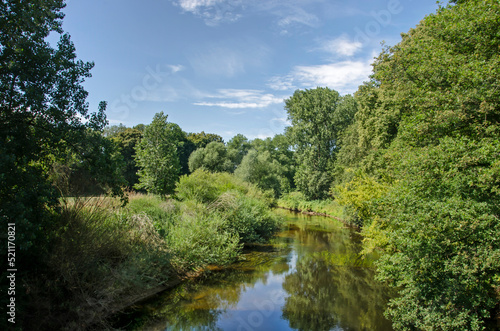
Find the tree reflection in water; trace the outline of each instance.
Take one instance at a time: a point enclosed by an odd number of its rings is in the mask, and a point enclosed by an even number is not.
[[[320,217],[310,217],[288,214],[288,224],[269,247],[255,248],[245,256],[246,260],[221,271],[214,271],[204,279],[187,282],[164,294],[159,298],[142,306],[126,319],[128,326],[121,324],[121,328],[132,330],[346,330],[391,330],[390,322],[382,316],[388,297],[387,288],[374,280],[374,272],[370,260],[360,258],[360,237],[355,231],[329,219]],[[273,293],[282,296],[277,300],[272,300]]]

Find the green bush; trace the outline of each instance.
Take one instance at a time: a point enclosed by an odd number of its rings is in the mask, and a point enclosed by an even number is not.
[[[179,267],[183,269],[192,269],[201,267],[208,264],[224,265],[233,262],[239,254],[241,247],[238,234],[228,229],[227,220],[216,213],[211,213],[206,210],[204,206],[192,204],[188,204],[190,206],[188,211],[182,214],[182,217],[176,225],[168,233],[166,240],[176,257],[176,261]]]
[[[241,243],[251,243],[262,242],[270,238],[279,228],[280,218],[272,212],[266,204],[260,200],[253,197],[245,196],[238,192],[234,191],[230,191],[221,195],[215,202],[210,205],[211,209],[217,212],[227,220],[227,229],[234,233],[238,234]]]
[[[204,203],[210,203],[216,200],[219,196],[225,192],[233,190],[249,196],[264,200],[270,205],[272,204],[274,200],[272,191],[263,192],[255,186],[249,183],[245,182],[231,174],[227,173],[211,173],[203,169],[199,169],[188,176],[183,176],[181,177],[176,189],[176,196],[181,200],[192,200]]]

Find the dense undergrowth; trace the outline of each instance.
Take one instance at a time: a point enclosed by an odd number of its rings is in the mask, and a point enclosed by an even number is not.
[[[47,229],[46,244],[39,249],[46,249],[48,254],[41,254],[38,273],[30,275],[25,284],[27,298],[23,316],[31,316],[22,321],[25,330],[52,330],[56,329],[75,330],[92,328],[99,329],[107,327],[106,317],[123,307],[124,303],[131,303],[149,290],[175,283],[190,271],[198,270],[209,264],[223,265],[236,261],[244,243],[261,242],[269,238],[279,228],[280,218],[271,212],[264,194],[253,186],[239,181],[229,174],[211,174],[200,170],[188,177],[183,177],[177,187],[178,200],[164,198],[154,195],[130,194],[128,206],[122,207],[119,201],[112,198],[84,198],[63,200],[60,213],[54,214],[51,227]]]

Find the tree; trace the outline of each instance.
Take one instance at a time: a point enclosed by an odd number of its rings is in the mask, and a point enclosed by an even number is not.
[[[116,125],[106,126],[103,131],[103,135],[106,137],[111,138],[115,137],[119,134],[123,132],[127,129],[127,127],[121,123],[118,125]]]
[[[48,215],[58,204],[58,193],[48,180],[49,172],[55,161],[63,161],[68,149],[77,153],[82,142],[86,140],[88,130],[102,130],[106,123],[104,112],[106,105],[102,102],[97,113],[89,114],[86,99],[87,93],[81,84],[90,74],[93,63],[76,60],[75,48],[68,35],[63,33],[61,26],[63,15],[61,11],[65,3],[61,0],[42,0],[25,1],[3,0],[0,4],[0,94],[0,180],[2,184],[0,188],[0,217],[6,223],[16,223],[17,229],[16,245],[23,250],[28,249],[37,238],[41,238]],[[61,35],[56,48],[52,48],[44,39],[51,33],[57,33]]]
[[[208,133],[208,134],[203,131],[200,133],[192,133],[188,134],[187,139],[193,142],[195,145],[197,149],[206,147],[209,143],[214,142],[218,142],[222,143],[224,142],[222,137],[216,134]]]
[[[497,1],[478,1],[470,0],[439,8],[436,14],[427,16],[417,27],[402,35],[402,41],[393,47],[386,47],[375,62],[372,81],[360,87],[356,95],[360,104],[355,123],[343,140],[353,147],[348,149],[354,153],[341,153],[343,165],[367,170],[369,176],[353,178],[343,186],[347,193],[344,197],[364,216],[364,234],[369,247],[383,248],[386,252],[377,263],[380,278],[399,290],[399,295],[391,301],[387,313],[396,329],[482,330],[498,303],[500,265],[499,222],[500,134],[500,74],[500,39],[498,32],[500,5]]]
[[[296,153],[299,166],[295,178],[298,189],[304,193],[308,199],[318,199],[326,197],[332,180],[330,174],[335,156],[339,149],[338,141],[339,135],[352,121],[356,110],[354,102],[350,96],[341,98],[336,91],[325,88],[318,88],[310,90],[297,90],[291,98],[285,100],[285,108],[288,114],[288,118],[292,124],[289,130],[289,134],[296,149]]]
[[[245,136],[241,134],[237,134],[237,135],[230,139],[227,144],[227,148],[229,157],[232,161],[236,167],[240,164],[243,158],[248,152],[251,148],[251,145],[248,140]]]
[[[282,171],[281,166],[277,161],[272,159],[271,155],[268,151],[258,152],[254,149],[252,149],[244,156],[242,162],[235,171],[236,176],[246,181],[254,184],[262,190],[273,190],[275,197],[280,197],[282,190],[282,185],[284,190],[288,189],[290,185],[285,177],[282,176]]]
[[[189,168],[191,172],[193,172],[198,169],[203,169],[212,172],[231,172],[233,168],[232,163],[228,156],[227,150],[224,144],[220,142],[213,141],[204,148],[200,148],[193,152],[189,158]]]
[[[135,155],[136,155],[136,151],[135,147],[140,141],[142,137],[142,132],[135,129],[127,128],[112,138],[112,140],[120,147],[120,152],[123,158],[125,164],[124,167],[123,174],[129,188],[131,188],[138,183],[138,177],[137,173],[139,169],[136,164]]]
[[[151,124],[146,127],[143,138],[136,147],[136,161],[139,168],[139,183],[134,186],[139,189],[145,189],[149,192],[156,194],[164,195],[173,193],[180,173],[180,163],[177,151],[178,131],[177,126],[167,122],[168,115],[162,112],[155,114]]]

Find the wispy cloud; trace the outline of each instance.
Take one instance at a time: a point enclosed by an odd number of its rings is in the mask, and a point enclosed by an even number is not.
[[[264,44],[254,40],[239,40],[237,41],[227,41],[223,43],[212,44],[205,47],[199,46],[194,53],[189,58],[190,64],[196,73],[211,76],[223,76],[229,78],[247,72],[248,69],[259,67],[267,61],[271,53],[271,49]]]
[[[346,34],[344,34],[339,37],[334,39],[323,40],[319,42],[320,46],[312,50],[319,50],[330,54],[336,57],[348,57],[352,56],[358,52],[362,48],[362,44],[358,41],[350,40]]]
[[[242,15],[238,12],[244,7],[244,1],[240,0],[177,0],[173,2],[180,7],[186,12],[189,12],[203,18],[206,24],[210,26],[215,26],[222,22],[233,22],[239,19]]]
[[[206,101],[194,103],[194,105],[203,106],[227,108],[228,109],[250,109],[265,108],[271,105],[282,103],[284,98],[275,96],[275,95],[259,90],[235,89],[219,89],[217,94],[211,95],[208,97],[211,99],[220,99],[220,101]]]
[[[288,75],[286,76],[277,76],[273,77],[268,81],[267,86],[274,90],[279,91],[283,91],[295,89],[293,76],[292,75]]]
[[[255,0],[251,1],[239,0],[171,0],[184,11],[198,16],[203,19],[207,25],[214,26],[223,23],[232,22],[236,21],[245,15],[249,15],[257,13],[265,13],[277,17],[277,25],[286,32],[285,28],[295,25],[314,27],[319,26],[320,19],[308,10],[311,4],[316,3],[326,3],[326,0]]]
[[[341,61],[327,64],[307,66],[297,66],[293,68],[290,74],[283,76],[277,76],[272,78],[268,86],[277,90],[293,89],[297,86],[304,88],[312,88],[325,86],[336,90],[343,94],[348,93],[353,93],[362,82],[367,80],[372,70],[371,61]]]

